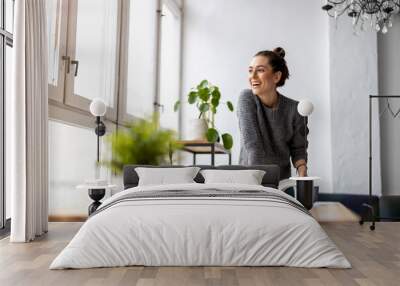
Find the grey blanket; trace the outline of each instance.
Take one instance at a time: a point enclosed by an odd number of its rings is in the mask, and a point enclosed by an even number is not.
[[[189,200],[194,198],[197,199],[204,199],[209,200],[214,198],[217,199],[226,198],[239,200],[244,199],[248,200],[253,198],[254,199],[274,202],[290,206],[308,215],[311,215],[305,207],[299,203],[284,196],[270,192],[265,191],[253,190],[230,191],[211,188],[210,189],[196,190],[181,190],[145,191],[131,192],[121,196],[115,200],[103,205],[96,211],[92,213],[90,217],[95,215],[123,202],[130,201],[138,201],[160,199]]]

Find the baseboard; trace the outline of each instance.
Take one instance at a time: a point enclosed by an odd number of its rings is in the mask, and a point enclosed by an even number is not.
[[[87,216],[80,215],[82,216],[76,215],[49,215],[48,219],[50,223],[51,222],[83,222],[87,220]]]

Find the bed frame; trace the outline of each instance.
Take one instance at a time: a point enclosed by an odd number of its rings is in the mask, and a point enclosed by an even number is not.
[[[266,172],[264,176],[262,181],[262,185],[267,187],[278,188],[280,177],[280,169],[278,165],[255,165],[251,166],[233,165],[222,165],[218,166],[204,165],[195,165],[203,169],[208,169],[231,170],[245,170],[249,169],[256,170],[263,170]],[[139,177],[135,170],[136,167],[163,168],[175,168],[186,167],[181,165],[173,165],[175,166],[168,165],[164,166],[142,165],[125,165],[123,171],[123,179],[124,189],[135,187],[138,185]],[[198,183],[204,183],[204,179],[202,175],[198,173],[194,180]]]

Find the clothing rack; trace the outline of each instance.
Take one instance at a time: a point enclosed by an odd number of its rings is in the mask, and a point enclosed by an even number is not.
[[[393,218],[389,218],[385,217],[377,216],[374,208],[372,202],[372,100],[376,98],[386,98],[387,100],[390,98],[400,98],[400,95],[369,95],[369,203],[365,203],[362,205],[368,209],[371,214],[372,222],[370,226],[370,230],[375,230],[375,222],[377,221],[390,219],[396,221],[400,221],[400,218],[397,217]],[[361,226],[364,222],[362,215],[359,222]],[[395,114],[391,113],[395,118],[400,113],[396,112]]]

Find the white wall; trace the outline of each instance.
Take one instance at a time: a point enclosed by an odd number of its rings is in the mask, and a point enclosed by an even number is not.
[[[310,163],[309,174],[321,176],[321,191],[328,192],[332,191],[331,124],[330,120],[329,79],[328,18],[321,9],[321,0],[304,1],[300,6],[296,0],[277,1],[269,0],[218,0],[186,0],[184,7],[183,62],[183,92],[185,97],[188,90],[203,79],[208,79],[221,88],[223,100],[231,100],[236,105],[240,91],[248,87],[247,78],[247,69],[252,56],[258,51],[282,46],[286,51],[286,58],[292,75],[281,92],[285,95],[297,100],[304,98],[310,99],[315,104],[315,111],[310,118],[310,139],[309,157]],[[224,107],[217,114],[217,127],[232,134],[234,138],[233,163],[237,163],[240,145],[238,123],[236,113],[229,113]],[[183,129],[188,130],[187,121],[197,115],[190,107],[185,107],[183,114]],[[227,164],[227,159],[221,156],[217,160],[217,164]],[[209,157],[197,161],[199,163],[209,163]],[[184,163],[191,163],[190,155]]]
[[[330,80],[332,139],[333,192],[342,193],[353,193],[368,194],[368,126],[369,94],[377,94],[377,33],[370,30],[354,35],[350,17],[340,17],[337,26],[332,19],[329,26],[330,51]],[[373,142],[374,150],[373,189],[375,193],[380,193],[380,187],[381,183],[380,176],[379,133],[379,123],[375,117],[373,128],[375,134]],[[372,111],[376,114],[377,104]]]
[[[385,195],[400,195],[400,180],[398,174],[400,167],[400,151],[399,153],[400,140],[399,117],[395,119],[386,112],[381,116],[381,150],[382,182],[382,193]],[[386,35],[380,34],[378,38],[379,80],[379,94],[391,94],[400,95],[400,57],[399,53],[400,41],[400,14],[393,18],[393,26]],[[400,109],[400,99],[390,99],[389,102],[394,112]],[[383,113],[387,101],[381,99],[380,104],[380,109]]]

